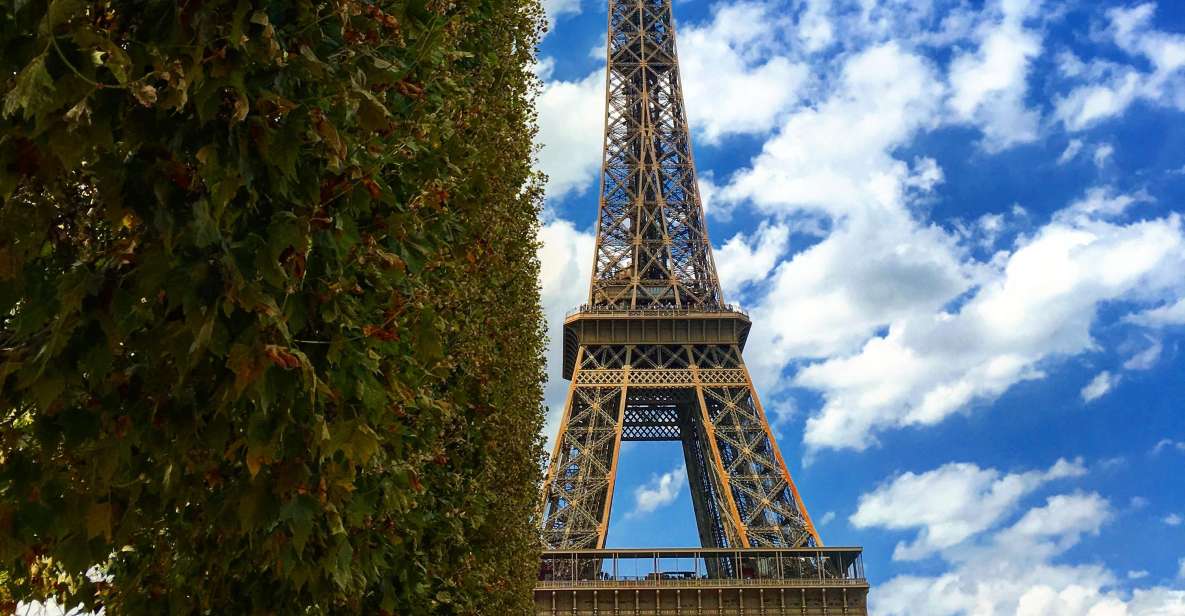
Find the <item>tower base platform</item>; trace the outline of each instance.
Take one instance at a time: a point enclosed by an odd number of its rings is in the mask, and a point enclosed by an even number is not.
[[[869,585],[865,578],[860,548],[664,549],[550,551],[543,552],[540,574],[534,593],[537,616],[674,616],[685,615],[708,616],[866,616]]]

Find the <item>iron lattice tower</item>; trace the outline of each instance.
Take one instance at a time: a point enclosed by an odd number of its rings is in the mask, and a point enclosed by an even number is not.
[[[622,441],[681,441],[701,543],[707,548],[806,547],[822,545],[774,440],[741,353],[751,324],[746,315],[724,304],[699,197],[680,80],[670,0],[609,0],[605,132],[595,255],[588,304],[565,319],[563,375],[572,382],[541,498],[542,533],[550,549],[604,549]]]

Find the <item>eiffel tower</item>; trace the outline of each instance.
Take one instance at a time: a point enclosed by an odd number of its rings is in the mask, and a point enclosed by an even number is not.
[[[605,130],[595,253],[588,303],[570,314],[564,322],[563,376],[571,381],[563,417],[543,487],[539,514],[545,550],[536,599],[540,614],[561,613],[616,613],[598,605],[597,589],[588,597],[588,581],[612,591],[615,611],[622,600],[619,566],[654,560],[644,577],[646,610],[661,609],[665,582],[678,581],[672,608],[695,586],[701,611],[705,588],[689,582],[708,582],[709,613],[744,613],[745,584],[734,598],[730,583],[763,578],[775,583],[749,593],[750,607],[779,591],[782,610],[794,607],[796,614],[815,613],[819,592],[808,600],[800,577],[836,580],[832,613],[861,614],[866,591],[859,548],[825,549],[782,457],[742,357],[751,322],[746,314],[724,302],[704,219],[681,88],[670,0],[609,0]],[[621,446],[626,441],[679,441],[682,445],[701,547],[697,550],[627,551],[605,550]],[[688,558],[676,579],[658,568],[661,558]],[[826,585],[821,586],[823,613],[827,613]],[[643,609],[635,593],[631,612]],[[643,591],[636,584],[626,593]]]

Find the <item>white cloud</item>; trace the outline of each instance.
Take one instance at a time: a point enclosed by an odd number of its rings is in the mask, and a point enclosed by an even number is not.
[[[949,77],[952,89],[949,105],[958,120],[977,125],[984,133],[983,147],[990,151],[997,151],[1019,143],[1036,140],[1039,114],[1025,106],[1029,66],[1042,49],[1040,31],[1024,28],[1025,21],[1040,12],[1040,2],[1001,1],[993,11],[1000,20],[981,25],[977,33],[979,47],[975,52],[958,54],[951,62]]]
[[[893,159],[889,152],[925,127],[936,125],[936,115],[944,90],[931,65],[921,56],[906,51],[894,42],[869,49],[849,58],[842,68],[839,85],[829,98],[816,106],[800,109],[787,118],[773,138],[767,140],[751,166],[735,175],[719,196],[726,201],[750,201],[764,211],[777,214],[812,213],[837,217],[863,209],[898,209],[908,188],[907,180],[914,174],[904,162]]]
[[[827,511],[820,519],[817,526],[825,526],[835,519],[836,515],[834,511]]]
[[[1097,493],[1074,493],[1049,496],[1044,506],[1031,509],[1011,526],[996,533],[994,540],[996,551],[1011,550],[1020,558],[1052,557],[1077,544],[1084,534],[1097,535],[1102,525],[1113,517],[1109,503]]]
[[[1144,570],[1131,570],[1133,571],[1128,571],[1126,577],[1131,580],[1144,579],[1150,575],[1148,571]]]
[[[794,31],[806,52],[811,53],[825,50],[835,42],[834,28],[828,14],[830,6],[829,0],[807,0],[805,9],[801,15]]]
[[[798,101],[800,91],[808,76],[807,66],[792,61],[780,48],[778,36],[780,29],[788,26],[775,7],[757,2],[714,5],[712,22],[678,28],[678,43],[682,80],[690,126],[709,144],[718,143],[722,137],[733,134],[754,134],[768,131],[780,114]]]
[[[1180,526],[1185,520],[1182,516],[1176,513],[1170,513],[1162,519],[1163,523],[1169,526],[1173,527]]]
[[[1110,144],[1105,143],[1096,147],[1092,157],[1096,168],[1102,169],[1114,154],[1114,147]]]
[[[603,63],[607,61],[608,51],[608,46],[607,42],[602,42],[589,50],[589,57]]]
[[[554,71],[555,65],[555,59],[551,57],[536,57],[531,69],[535,76],[542,80],[546,80],[550,78]]]
[[[1049,358],[1072,355],[1094,348],[1090,330],[1099,304],[1113,300],[1153,297],[1179,284],[1178,273],[1185,264],[1185,240],[1178,215],[1121,225],[1095,219],[1081,212],[1093,211],[1099,217],[1111,210],[1074,205],[1030,237],[1022,238],[1013,252],[994,259],[978,288],[956,312],[914,313],[891,322],[886,334],[870,339],[856,355],[833,357],[802,369],[794,380],[798,385],[821,391],[826,401],[822,409],[807,421],[806,440],[809,447],[864,448],[872,444],[874,432],[891,427],[933,424],[977,401],[992,400],[1017,382],[1044,377],[1039,363]]]
[[[714,196],[714,202],[748,202],[806,232],[814,230],[829,236],[778,266],[771,278],[768,293],[751,306],[755,323],[748,355],[760,387],[773,393],[785,385],[776,377],[791,358],[824,356],[853,348],[889,319],[916,311],[918,306],[934,309],[969,285],[959,261],[954,239],[938,228],[918,224],[904,207],[907,195],[925,194],[943,179],[941,169],[933,159],[918,158],[912,166],[891,156],[890,152],[936,120],[943,90],[927,60],[888,43],[848,57],[835,91],[820,104],[798,110],[786,118],[775,136],[767,141],[751,166],[732,177]]]
[[[1076,158],[1081,151],[1084,145],[1080,139],[1072,139],[1057,160],[1057,164],[1063,165]]]
[[[542,145],[537,168],[548,175],[547,194],[549,199],[558,199],[570,193],[581,194],[592,185],[601,162],[604,124],[604,69],[599,69],[576,81],[546,81],[536,102],[539,130],[537,142]],[[545,58],[539,64],[545,71],[548,64]]]
[[[1067,96],[1058,98],[1056,104],[1056,115],[1068,129],[1074,131],[1083,130],[1100,121],[1122,113],[1138,96],[1142,84],[1140,75],[1134,70],[1126,69],[1108,79],[1107,83],[1083,86],[1074,89]]]
[[[1150,345],[1143,350],[1133,355],[1124,362],[1123,366],[1125,370],[1146,370],[1150,369],[1156,364],[1159,359],[1163,349],[1162,343],[1157,339],[1152,339]]]
[[[923,159],[910,166],[892,154],[921,132],[940,125],[945,89],[929,61],[891,41],[847,56],[828,96],[789,115],[747,168],[736,173],[713,197],[713,202],[748,203],[795,228],[816,228],[824,238],[777,265],[764,294],[748,302],[754,321],[747,357],[758,385],[775,401],[789,383],[820,391],[826,403],[807,423],[807,447],[869,447],[875,432],[886,427],[935,423],[977,401],[990,401],[1019,381],[1043,377],[1042,361],[1093,349],[1090,327],[1099,304],[1120,299],[1148,299],[1179,284],[1168,280],[1172,268],[1183,264],[1183,243],[1178,216],[1126,224],[1113,223],[1135,203],[1149,200],[1145,193],[1119,194],[1107,187],[1096,187],[1033,234],[1021,237],[1012,251],[998,253],[985,263],[972,259],[956,234],[919,222],[911,205],[923,199],[941,177],[939,165]],[[1020,8],[1001,4],[999,27],[1024,22]],[[969,90],[958,99],[969,114],[991,96]],[[801,369],[793,379],[780,378],[785,367],[805,358],[826,359]]]
[[[1134,204],[1154,201],[1145,191],[1128,194],[1116,193],[1112,187],[1106,186],[1098,186],[1088,189],[1085,195],[1066,208],[1055,214],[1055,220],[1068,222],[1073,221],[1084,221],[1094,218],[1115,218],[1125,213]]]
[[[938,564],[946,569],[934,575],[901,574],[873,587],[870,597],[870,611],[888,616],[937,616],[1015,614],[1019,616],[1091,616],[1149,614],[1178,614],[1185,610],[1185,590],[1164,587],[1140,588],[1124,593],[1119,577],[1100,564],[1076,565],[1061,564],[1057,561],[1085,535],[1094,535],[1115,516],[1108,501],[1097,493],[1078,493],[1050,495],[1041,506],[1030,508],[1010,523],[1021,495],[1009,500],[1008,510],[974,526],[974,531],[957,533],[958,540],[936,551],[938,557],[925,560],[927,570]],[[979,488],[951,495],[955,498],[987,498],[990,505],[995,505],[989,485],[1031,474],[1001,475],[997,470],[974,467],[963,471],[968,483]],[[891,530],[924,526],[893,524],[897,517],[889,515],[869,525]],[[912,507],[912,494],[905,490],[885,506]],[[949,516],[953,520],[963,519],[977,521],[981,517],[971,501],[965,513]],[[1145,577],[1137,571],[1126,576],[1132,580]],[[989,483],[977,478],[985,473],[993,478]],[[953,466],[948,465],[930,473],[938,473]],[[924,493],[922,498],[938,500]]]
[[[893,553],[893,560],[916,560],[943,549],[950,548],[991,527],[1014,510],[1020,499],[1050,481],[1083,475],[1086,471],[1080,460],[1073,461],[1059,460],[1049,470],[1009,474],[1002,474],[994,469],[983,469],[971,463],[951,463],[919,475],[909,472],[899,475],[870,493],[861,496],[857,510],[849,520],[858,528],[918,529],[917,534],[910,543],[898,543]]]
[[[649,482],[635,489],[635,508],[627,515],[632,517],[649,513],[674,502],[678,497],[686,481],[686,469],[683,465],[659,476],[652,476]]]
[[[554,28],[556,22],[561,16],[579,14],[581,11],[580,0],[542,0],[542,4],[547,18],[549,32]]]
[[[937,309],[971,284],[959,261],[953,240],[937,227],[924,227],[891,211],[874,214],[844,220],[827,238],[777,266],[766,294],[750,306],[754,324],[747,356],[762,389],[773,394],[791,383],[777,378],[784,366],[797,357],[822,357],[853,351],[885,322],[922,311]]]
[[[732,208],[725,205],[717,204],[716,198],[719,188],[714,182],[714,174],[710,170],[697,174],[697,184],[702,207],[706,217],[711,217],[717,220],[729,220],[731,217],[731,212]]]
[[[1185,441],[1175,441],[1168,438],[1164,438],[1157,442],[1151,452],[1154,455],[1161,453],[1163,451],[1171,449],[1181,453],[1185,453]]]
[[[741,289],[747,284],[760,282],[766,279],[772,271],[777,259],[786,251],[789,241],[789,230],[785,225],[775,224],[761,224],[751,238],[747,238],[744,233],[739,233],[730,239],[720,248],[714,251],[716,267],[726,298],[731,301],[738,299],[741,294]]]
[[[1057,100],[1055,114],[1069,130],[1081,130],[1122,113],[1135,101],[1140,100],[1185,111],[1185,39],[1185,35],[1155,30],[1151,22],[1156,6],[1153,2],[1137,6],[1113,8],[1107,11],[1109,23],[1108,33],[1115,44],[1123,51],[1151,65],[1151,70],[1146,72],[1134,67],[1101,60],[1086,63],[1068,53],[1062,55],[1060,66],[1067,77],[1087,77],[1091,82],[1079,86]]]
[[[540,285],[542,301],[549,334],[547,353],[547,382],[545,392],[545,401],[549,411],[543,434],[549,440],[548,451],[553,443],[564,409],[569,382],[562,378],[562,324],[567,311],[587,301],[589,280],[591,272],[594,237],[592,233],[578,230],[567,220],[551,220],[540,229],[538,256],[541,266]]]
[[[1127,316],[1125,320],[1136,324],[1155,328],[1185,324],[1185,297],[1173,303],[1168,303],[1164,305],[1149,309]]]
[[[1119,375],[1114,375],[1108,371],[1102,371],[1095,376],[1087,385],[1082,388],[1080,395],[1084,402],[1091,402],[1103,396],[1119,383],[1120,379]]]

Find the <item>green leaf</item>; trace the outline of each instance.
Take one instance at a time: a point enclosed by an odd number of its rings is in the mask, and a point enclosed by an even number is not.
[[[82,2],[79,0],[53,0],[50,5],[47,13],[46,22],[51,32],[60,25],[82,12]]]
[[[270,489],[267,483],[261,482],[255,482],[252,487],[240,497],[237,511],[241,527],[245,531],[251,531],[264,525],[267,520],[267,513],[271,503]]]
[[[46,53],[43,53],[32,60],[17,76],[12,90],[4,97],[3,116],[7,118],[19,111],[27,118],[31,118],[52,100],[54,82],[46,67]]]
[[[379,450],[379,440],[377,434],[368,426],[363,425],[357,427],[351,436],[349,444],[356,462],[362,464],[366,464]]]
[[[88,538],[103,537],[109,540],[111,535],[112,508],[109,503],[94,503],[87,509],[86,518],[86,528]]]
[[[65,386],[65,382],[61,377],[55,376],[45,376],[33,382],[31,389],[39,408],[44,412],[48,411],[63,392]]]
[[[436,313],[430,308],[422,312],[415,326],[415,347],[416,353],[424,365],[432,365],[443,357],[443,350],[436,322]]]
[[[312,531],[314,524],[313,520],[316,509],[310,498],[306,496],[300,496],[288,502],[281,510],[281,517],[286,520],[292,535],[293,544],[298,554],[303,551]]]
[[[361,126],[367,130],[378,131],[390,128],[391,124],[391,117],[385,105],[373,94],[368,91],[363,90],[358,112]]]

